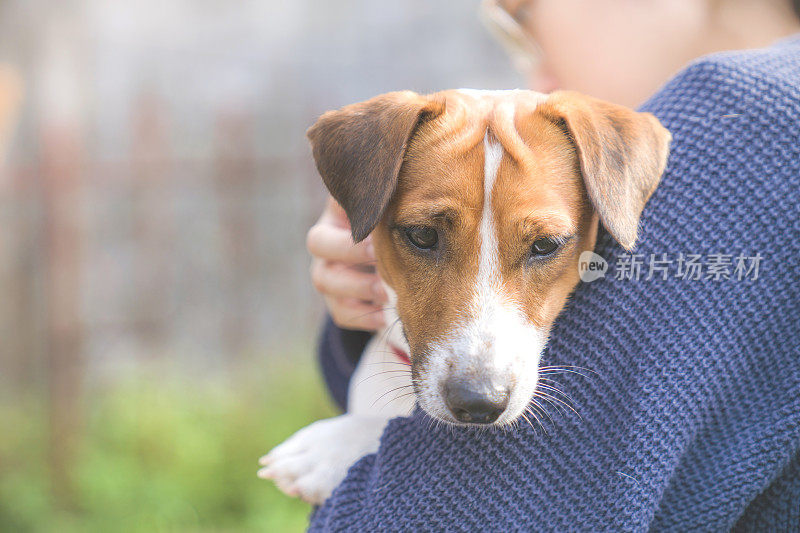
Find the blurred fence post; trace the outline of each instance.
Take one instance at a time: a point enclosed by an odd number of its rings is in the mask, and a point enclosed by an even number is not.
[[[82,369],[81,299],[80,295],[81,239],[80,207],[81,199],[81,155],[75,132],[57,127],[46,128],[42,133],[42,176],[45,212],[45,238],[47,271],[46,290],[48,320],[47,327],[49,362],[48,366],[50,434],[49,451],[56,497],[68,504],[70,482],[68,474],[80,422],[79,409],[81,397]]]
[[[133,217],[134,242],[136,250],[132,272],[134,281],[139,287],[132,311],[132,328],[145,346],[148,353],[152,354],[165,343],[169,321],[165,300],[169,294],[169,286],[172,281],[168,275],[169,258],[173,252],[170,244],[175,238],[175,227],[169,203],[170,180],[174,178],[173,159],[167,133],[168,110],[156,92],[144,90],[136,97],[131,124],[132,133],[130,186]]]
[[[39,84],[41,112],[38,125],[40,148],[40,183],[44,216],[43,260],[45,265],[44,296],[46,303],[46,329],[48,361],[48,401],[49,433],[48,452],[53,494],[59,507],[71,507],[75,501],[72,489],[71,468],[82,425],[81,406],[84,362],[82,358],[83,322],[81,270],[84,227],[82,178],[85,172],[83,157],[83,135],[85,74],[82,70],[84,57],[80,39],[75,37],[80,28],[65,17],[52,20],[42,51]]]
[[[252,314],[249,291],[255,278],[259,275],[256,254],[257,249],[254,204],[256,197],[255,153],[253,124],[252,117],[241,111],[221,111],[215,119],[214,154],[214,189],[223,237],[221,253],[225,266],[225,290],[223,294],[223,304],[229,308],[223,313],[222,336],[223,345],[234,358],[242,355],[245,341],[252,338]]]

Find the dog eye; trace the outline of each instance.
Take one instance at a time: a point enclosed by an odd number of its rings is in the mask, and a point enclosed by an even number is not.
[[[406,236],[411,244],[420,249],[425,250],[434,249],[438,242],[438,233],[434,228],[428,227],[413,227],[405,230]]]
[[[531,247],[531,253],[533,257],[542,257],[550,255],[558,249],[559,243],[552,238],[544,237],[536,240]]]

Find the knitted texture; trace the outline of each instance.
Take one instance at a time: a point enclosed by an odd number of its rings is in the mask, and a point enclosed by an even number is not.
[[[800,531],[800,159],[800,36],[761,50],[725,53],[702,58],[689,65],[642,107],[656,115],[673,134],[670,159],[663,180],[644,211],[636,253],[644,259],[641,279],[617,279],[627,254],[602,230],[595,251],[609,262],[607,277],[580,285],[554,326],[542,365],[577,365],[593,372],[548,374],[571,399],[549,392],[573,406],[580,416],[554,402],[542,422],[548,433],[522,422],[516,429],[479,431],[438,426],[418,410],[410,417],[392,419],[384,433],[379,451],[358,461],[328,501],[311,516],[311,531],[650,531]],[[706,266],[715,254],[762,256],[757,279],[721,279],[704,269],[700,280],[680,278],[675,261],[665,280],[660,272],[646,280],[651,253],[676,261],[679,255],[700,254]],[[323,358],[342,347],[323,343]]]

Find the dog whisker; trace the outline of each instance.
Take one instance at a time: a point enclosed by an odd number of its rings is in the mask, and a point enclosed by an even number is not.
[[[555,401],[561,404],[569,409],[574,413],[582,420],[581,415],[571,406],[557,397],[551,396],[544,392],[537,390],[533,394],[546,399],[548,398]]]
[[[393,329],[395,327],[400,323],[400,318],[398,317],[388,326],[387,326],[382,334],[380,339],[380,343],[383,344],[386,340]]]
[[[564,369],[564,368],[584,370],[597,374],[597,371],[594,370],[587,367],[583,367],[578,365],[545,365],[540,367],[540,369],[557,368]]]
[[[574,402],[571,397],[567,396],[564,392],[558,389],[557,390],[557,386],[563,386],[562,384],[553,379],[546,378],[539,376],[539,386],[553,388],[551,389],[556,390],[563,393],[569,400]],[[545,381],[551,384],[550,386],[540,382]]]
[[[385,310],[383,308],[379,308],[368,312],[360,314],[359,315],[350,317],[351,320],[355,321],[368,316],[377,313],[382,312]]]
[[[380,408],[379,407],[379,411],[381,410],[393,402],[409,396],[414,394],[414,392],[412,391],[402,394],[401,394],[392,398],[385,404]]]
[[[407,374],[411,371],[404,369],[397,369],[395,370],[387,370],[375,373],[359,381],[356,385],[360,385],[369,380],[373,378],[378,376],[392,373],[397,374],[395,373]],[[399,376],[392,376],[393,379]]]
[[[401,386],[388,390],[390,391],[385,392],[374,401],[371,406],[372,407],[381,399],[392,392],[406,388],[410,387],[413,385],[406,384]]]
[[[586,375],[581,372],[569,369],[549,369],[542,371],[540,368],[539,373],[540,376],[545,376],[561,374],[576,374],[581,376],[587,379],[591,379],[591,376]]]
[[[587,376],[578,371],[583,371],[591,373],[595,375],[599,376],[598,372],[592,369],[575,365],[547,365],[545,366],[540,366],[539,369],[540,372],[554,371],[573,372],[577,373],[585,377],[590,378]]]
[[[553,379],[539,376],[539,380],[542,381],[547,381],[558,385],[559,383]]]
[[[533,404],[533,406],[528,405],[528,408],[532,408],[536,409],[544,414],[550,421],[554,432],[556,428],[555,422],[546,408],[537,402],[535,398],[532,398],[531,401]]]
[[[539,395],[534,395],[543,400],[548,405],[553,407],[559,415],[563,416],[567,416],[569,414],[566,408],[562,406],[559,402],[554,401],[548,397],[546,397]]]
[[[557,388],[550,385],[539,383],[538,386],[544,389],[560,394],[573,404],[577,403],[566,393]]]
[[[380,382],[381,384],[386,383],[392,380],[395,380],[399,378],[403,378],[400,376],[389,376]],[[414,384],[413,383],[408,386],[413,386]]]
[[[533,430],[535,435],[537,434],[536,430],[531,422],[525,414],[526,413],[522,413],[521,416],[528,424],[532,429]]]
[[[546,436],[550,436],[549,435],[543,423],[542,422],[533,410],[527,410],[528,413],[532,415],[538,424],[542,429],[542,430]]]
[[[380,362],[364,363],[360,363],[358,364],[371,365],[385,365],[390,364],[401,365],[405,367],[409,367],[412,366],[407,363],[400,361],[382,361]],[[405,370],[409,372],[411,371],[409,370]]]

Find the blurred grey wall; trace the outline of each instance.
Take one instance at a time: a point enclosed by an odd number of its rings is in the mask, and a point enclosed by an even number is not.
[[[24,105],[0,175],[0,377],[10,382],[34,381],[54,365],[110,375],[141,359],[167,356],[195,368],[215,368],[251,354],[278,353],[281,348],[314,335],[323,308],[309,281],[304,236],[321,208],[325,193],[312,163],[303,132],[323,111],[391,90],[410,89],[425,92],[454,87],[507,88],[524,84],[478,21],[476,1],[413,0],[400,2],[347,1],[117,0],[0,0],[0,62],[17,70],[24,81]]]

